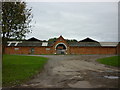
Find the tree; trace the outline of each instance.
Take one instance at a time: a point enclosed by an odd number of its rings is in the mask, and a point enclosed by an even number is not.
[[[79,42],[75,39],[70,39],[72,40],[67,39],[66,40],[68,44],[71,44],[74,43],[72,44],[77,43]]]
[[[70,39],[72,40],[66,39],[64,39],[68,42],[66,43],[76,43],[79,42],[75,39]],[[57,40],[56,36],[55,38],[51,38],[47,41],[50,42],[55,42]]]
[[[32,8],[28,9],[25,7],[27,6],[25,2],[2,2],[2,34],[3,46],[3,50],[4,52],[4,48],[8,39],[13,38],[17,40],[17,39],[21,39],[25,38],[25,37],[27,33],[31,32],[31,30],[29,28],[31,27],[30,23],[32,19],[33,15],[32,17],[31,10],[33,9],[30,9]]]
[[[58,39],[56,37],[55,38],[51,38],[47,41],[50,42],[54,42]]]

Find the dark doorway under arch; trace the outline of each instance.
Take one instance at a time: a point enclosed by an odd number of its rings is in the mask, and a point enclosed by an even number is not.
[[[66,49],[67,49],[65,45],[63,44],[58,44],[56,47],[56,54],[66,54]]]

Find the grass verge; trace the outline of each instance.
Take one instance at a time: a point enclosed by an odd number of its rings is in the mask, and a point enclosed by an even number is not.
[[[120,56],[111,56],[113,57],[109,57],[98,59],[97,61],[103,64],[109,65],[112,66],[120,67],[120,60],[119,62]]]
[[[34,56],[27,56],[11,55],[4,55],[3,58],[2,73],[2,83],[3,87],[10,86],[18,85],[25,81],[29,79],[34,75],[38,73],[43,67],[46,62],[47,62],[47,58]]]

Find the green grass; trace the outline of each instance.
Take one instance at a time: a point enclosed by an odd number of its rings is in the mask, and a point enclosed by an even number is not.
[[[34,56],[26,56],[10,55],[4,55],[3,58],[2,76],[3,74],[2,79],[2,83],[3,87],[9,86],[18,85],[25,81],[29,80],[32,76],[36,74],[42,69],[44,65],[47,61],[47,58]]]
[[[2,70],[0,66],[0,89],[2,86]]]
[[[99,62],[103,64],[109,65],[112,66],[120,67],[120,60],[119,62],[120,56],[111,56],[113,57],[108,57],[96,60]]]

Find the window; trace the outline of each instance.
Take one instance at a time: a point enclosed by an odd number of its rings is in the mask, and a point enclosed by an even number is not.
[[[19,50],[19,48],[14,48],[14,50]]]
[[[31,51],[34,52],[34,48],[31,48]]]
[[[50,50],[50,48],[46,48],[46,50]]]
[[[34,48],[30,48],[30,54],[34,54],[35,51]]]

